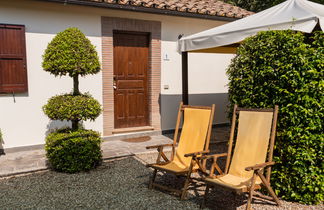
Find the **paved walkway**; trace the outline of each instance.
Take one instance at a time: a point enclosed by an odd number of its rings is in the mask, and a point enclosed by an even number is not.
[[[141,156],[144,153],[148,153],[156,151],[156,149],[147,150],[146,146],[162,144],[172,143],[173,134],[165,135],[158,135],[155,133],[149,134],[151,139],[140,139],[140,142],[135,142],[129,141],[129,138],[134,138],[146,136],[147,137],[148,133],[140,133],[133,135],[118,135],[114,136],[108,140],[103,141],[101,148],[103,153],[103,159],[108,159],[132,155],[137,155]],[[45,153],[44,149],[33,149],[35,150],[12,152],[0,156],[0,177],[17,174],[36,171],[48,169],[47,168]],[[211,144],[218,142],[223,142],[228,140],[229,127],[215,127],[213,131],[211,139]]]
[[[44,149],[35,149],[37,150],[24,151],[8,153],[4,155],[0,156],[0,177],[5,176],[47,169],[45,153]],[[103,153],[103,159],[107,159],[125,156],[138,154],[146,152],[154,151],[156,150],[146,150],[146,146],[153,145],[171,143],[172,140],[162,135],[157,135],[155,136],[150,136],[150,140],[145,141],[141,142],[129,142],[125,139],[117,140],[112,140],[104,141],[101,146]]]

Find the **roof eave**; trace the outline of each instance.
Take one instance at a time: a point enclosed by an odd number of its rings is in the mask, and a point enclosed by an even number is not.
[[[141,12],[155,14],[160,14],[164,15],[177,16],[195,18],[214,20],[223,21],[227,21],[229,22],[234,21],[240,19],[240,18],[211,15],[201,14],[197,13],[183,12],[176,11],[163,9],[153,8],[142,7],[130,5],[111,4],[104,2],[100,2],[72,0],[37,0],[39,1],[43,1],[60,3],[67,4],[78,5],[105,8],[123,10],[138,12]]]

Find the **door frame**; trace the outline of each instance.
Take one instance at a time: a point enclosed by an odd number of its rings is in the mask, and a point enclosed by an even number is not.
[[[157,21],[152,21],[142,20],[111,17],[101,17],[102,35],[102,65],[103,109],[103,136],[111,136],[114,129],[114,103],[113,80],[113,32],[116,31],[142,32],[150,34],[149,39],[149,51],[148,86],[148,105],[149,125],[153,127],[156,130],[161,130],[161,126],[160,107],[159,100],[161,88],[161,22]]]

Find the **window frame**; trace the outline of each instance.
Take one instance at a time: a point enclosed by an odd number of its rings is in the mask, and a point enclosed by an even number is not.
[[[19,72],[23,78],[22,86],[20,87],[14,86],[18,84],[13,84],[13,87],[7,88],[2,86],[4,82],[0,79],[0,94],[21,93],[27,93],[28,91],[28,83],[27,62],[26,41],[26,36],[25,25],[20,24],[16,24],[0,23],[0,28],[8,29],[12,28],[21,30],[21,36],[20,36],[18,41],[20,41],[22,45],[21,47],[22,53],[19,58],[19,54],[1,54],[0,52],[0,60],[13,60],[17,59],[18,60],[22,60],[22,65],[21,72]]]

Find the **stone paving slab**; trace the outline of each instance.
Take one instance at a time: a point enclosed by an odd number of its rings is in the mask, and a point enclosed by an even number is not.
[[[44,149],[37,149],[35,150],[14,152],[10,153],[0,156],[0,177],[42,170],[47,170],[47,161]],[[156,136],[151,136],[151,139],[149,141],[141,142],[127,142],[122,140],[104,141],[101,146],[103,154],[103,159],[108,159],[125,156],[134,155],[140,153],[155,151],[153,149],[149,150],[146,150],[146,146],[171,143],[173,141],[167,137],[160,135]]]

